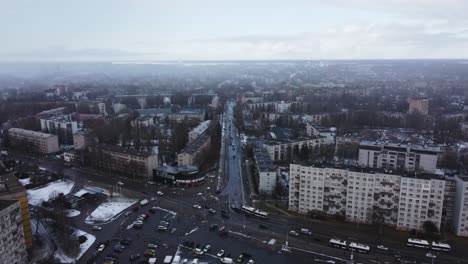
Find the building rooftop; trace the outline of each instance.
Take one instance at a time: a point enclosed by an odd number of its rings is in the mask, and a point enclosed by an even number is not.
[[[182,150],[181,149],[180,153],[186,153],[191,155],[195,153],[200,147],[200,146],[204,144],[204,142],[211,136],[206,132],[203,133],[190,143]]]
[[[263,147],[261,143],[255,143],[253,148],[254,152],[255,162],[256,160],[258,170],[261,172],[267,171],[271,171],[275,170],[275,166],[273,164],[271,160],[271,158],[267,150]]]
[[[66,114],[64,115],[60,115],[48,116],[40,119],[44,120],[47,120],[55,122],[72,122],[72,118],[70,114]]]
[[[198,167],[196,166],[162,166],[157,168],[158,171],[165,172],[170,174],[189,173],[194,173],[198,172]]]
[[[8,132],[13,133],[18,133],[27,136],[32,136],[46,138],[52,137],[56,137],[56,136],[51,134],[35,131],[22,129],[20,128],[12,128],[8,130],[10,131]]]
[[[128,155],[141,157],[146,158],[147,158],[153,155],[152,153],[144,151],[140,151],[133,149],[122,148],[122,147],[111,145],[101,144],[97,144],[93,146],[90,146],[90,148],[95,148],[95,149],[107,151],[119,153]]]
[[[153,119],[153,117],[149,115],[143,115],[135,119],[135,121],[140,122],[146,121],[152,119]]]
[[[18,202],[18,200],[0,200],[0,211]]]
[[[316,135],[306,136],[301,134],[297,134],[297,133],[298,132],[288,128],[274,127],[276,128],[273,128],[267,133],[266,138],[264,141],[264,144],[269,145],[273,145],[286,143],[290,143],[300,141],[317,139],[326,138],[323,136],[314,136]]]
[[[204,109],[196,108],[183,108],[176,112],[176,114],[191,115],[200,115],[204,113],[205,111]]]
[[[14,174],[14,173],[11,172],[3,175],[0,175],[0,197],[7,195],[11,195],[19,193],[26,193],[25,189],[23,186]]]
[[[209,120],[201,122],[198,126],[192,129],[191,132],[202,133],[210,126],[211,122],[211,120]]]
[[[151,108],[147,109],[136,109],[136,112],[140,114],[141,115],[167,115],[172,113],[170,112],[172,112],[170,108]]]
[[[383,146],[384,149],[400,151],[407,151],[407,148],[409,148],[413,151],[419,151],[440,152],[440,148],[438,146],[432,145],[422,145],[407,143],[394,143],[386,141],[387,142],[377,141],[372,142],[370,141],[361,141],[360,146],[378,147]]]
[[[383,174],[396,175],[407,178],[422,179],[431,179],[444,180],[445,176],[441,175],[434,174],[421,172],[412,172],[392,170],[377,168],[373,168],[350,165],[338,163],[324,162],[319,163],[313,162],[306,162],[302,163],[296,163],[303,166],[308,166],[320,168],[326,168],[339,169],[346,170],[354,172],[360,172],[374,174]]]
[[[400,128],[396,128],[392,129],[362,129],[354,133],[345,134],[340,136],[340,137],[356,139],[358,141],[368,141],[373,142],[377,141],[391,143],[411,144],[422,145],[433,144],[433,141],[430,136],[426,136],[412,129]]]
[[[56,108],[43,111],[35,115],[40,116],[53,115],[59,113],[63,113],[61,112],[65,111],[66,107],[60,107]]]

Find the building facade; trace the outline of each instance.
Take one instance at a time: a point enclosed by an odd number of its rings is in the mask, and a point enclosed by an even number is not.
[[[54,153],[59,151],[59,144],[58,137],[55,135],[39,132],[17,128],[12,128],[8,130],[8,136],[10,141],[13,146],[22,147],[26,148],[30,151],[38,153],[47,154]]]
[[[431,173],[435,172],[437,165],[440,148],[435,146],[423,146],[413,145],[395,144],[375,142],[361,141],[359,148],[359,156],[358,161],[359,165],[371,168],[383,168],[393,170],[420,171]]]
[[[148,152],[144,152],[131,149],[127,149],[116,146],[98,144],[88,147],[88,156],[91,166],[101,169],[123,174],[128,177],[137,180],[147,180],[153,178],[153,170],[158,167],[158,158],[157,154],[153,154]]]
[[[25,189],[16,177],[13,172],[1,175],[0,176],[0,200],[18,200],[20,204],[22,228],[23,235],[27,249],[32,246],[32,233],[30,215],[28,200],[27,194]]]
[[[0,217],[1,221],[0,230],[0,263],[24,264],[27,263],[27,254],[21,215],[20,201],[15,200],[0,200]]]
[[[429,112],[429,100],[428,98],[414,97],[409,99],[409,108],[408,113],[419,113],[425,115],[427,115]]]
[[[294,152],[298,153],[303,146],[307,146],[309,150],[315,150],[316,148],[317,152],[321,145],[327,145],[327,141],[325,137],[319,136],[317,137],[316,136],[309,138],[300,138],[292,140],[284,141],[280,141],[268,140],[264,141],[264,146],[267,150],[272,160],[275,161],[286,160],[292,156]]]
[[[59,144],[73,145],[73,135],[77,133],[78,129],[77,121],[72,121],[71,115],[62,115],[60,116],[55,116],[47,118],[41,118],[40,121],[41,125],[41,129],[43,132],[52,134],[58,136]]]
[[[272,194],[276,188],[277,182],[277,171],[275,167],[272,162],[268,152],[263,147],[261,143],[255,145],[254,150],[254,158],[258,176],[258,189],[259,193],[268,194]]]
[[[385,170],[377,172],[355,167],[324,167],[304,166],[296,164],[290,164],[289,198],[289,209],[304,214],[317,211],[330,215],[340,215],[348,221],[360,223],[381,223],[401,229],[409,230],[413,229],[421,230],[425,221],[432,221],[439,229],[441,225],[444,196],[445,180],[434,175],[424,174],[415,175],[405,174],[399,175]]]
[[[73,141],[74,149],[77,150],[82,150],[86,148],[86,147],[95,143],[95,141],[94,137],[91,132],[92,131],[78,131],[77,133],[73,135]]]
[[[455,234],[459,236],[468,236],[468,176],[455,176],[456,184],[456,198],[455,203],[454,218],[453,225]]]
[[[210,147],[211,141],[211,136],[206,132],[205,132],[190,143],[182,150],[178,153],[177,158],[178,162],[178,166],[200,166],[203,162],[203,155],[206,150]]]

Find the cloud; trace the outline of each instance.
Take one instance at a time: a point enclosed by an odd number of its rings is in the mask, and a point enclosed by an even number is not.
[[[113,49],[86,48],[84,49],[70,49],[63,47],[53,47],[45,49],[35,50],[28,52],[0,54],[0,60],[12,60],[31,61],[66,60],[64,61],[73,60],[104,60],[127,59],[141,59],[150,56],[155,56],[159,54],[155,53],[147,53],[135,52]]]
[[[222,38],[205,39],[200,41],[214,45],[221,43],[236,48],[248,57],[252,56],[256,58],[297,59],[360,59],[383,58],[387,59],[410,58],[468,58],[468,29],[448,30],[441,28],[429,27],[420,23],[365,24],[361,23],[329,28],[319,31],[294,34],[262,35],[252,35],[234,36]]]

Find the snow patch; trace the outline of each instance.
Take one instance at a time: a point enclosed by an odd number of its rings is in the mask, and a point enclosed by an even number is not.
[[[29,184],[30,184],[30,178],[27,178],[23,179],[19,179],[19,180],[23,186],[25,186]]]
[[[108,222],[114,220],[116,216],[129,207],[137,202],[137,200],[124,197],[120,196],[121,197],[116,197],[108,198],[107,201],[98,206],[86,219],[85,222],[88,224],[101,223]]]
[[[71,181],[64,181],[60,180],[49,183],[45,186],[33,189],[27,190],[29,204],[36,206],[40,205],[44,201],[48,201],[56,197],[59,193],[63,193],[64,195],[69,194],[72,189],[75,183]]]

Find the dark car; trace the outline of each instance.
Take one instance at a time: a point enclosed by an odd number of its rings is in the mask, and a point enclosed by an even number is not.
[[[218,227],[218,225],[217,224],[213,224],[209,226],[209,230],[212,231],[216,230]]]
[[[229,215],[226,210],[222,210],[221,214],[223,218],[229,218]]]
[[[122,245],[117,245],[113,248],[114,252],[116,252],[120,253],[124,251],[126,247]]]
[[[132,211],[136,212],[137,210],[138,212],[139,208],[140,207],[136,206],[132,208]]]
[[[268,229],[268,227],[267,226],[263,224],[259,224],[259,226],[258,224],[259,228],[264,229]]]
[[[134,254],[130,255],[129,259],[132,261],[140,258],[140,254]]]
[[[125,245],[126,246],[131,244],[132,242],[132,240],[130,239],[124,239],[120,241],[121,246],[122,245]]]

